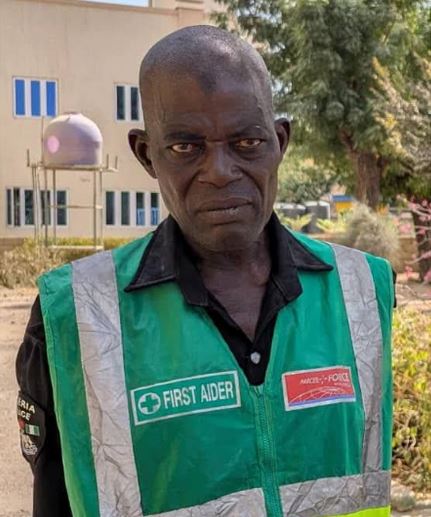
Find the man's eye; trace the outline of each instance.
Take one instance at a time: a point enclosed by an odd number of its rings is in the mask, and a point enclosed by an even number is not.
[[[197,146],[196,144],[185,143],[181,143],[179,144],[175,144],[170,147],[174,152],[183,154],[190,153],[196,150]]]
[[[237,148],[244,149],[252,149],[256,148],[262,143],[261,139],[254,138],[250,138],[248,139],[244,139],[239,141],[235,144]]]

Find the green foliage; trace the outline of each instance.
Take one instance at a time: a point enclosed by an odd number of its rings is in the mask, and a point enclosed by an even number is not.
[[[56,249],[41,247],[37,246],[33,239],[26,239],[22,245],[15,248],[0,255],[0,285],[10,288],[28,286],[34,286],[37,278],[45,271],[88,255],[95,252],[91,249]],[[57,245],[72,246],[91,246],[94,242],[89,238],[62,238],[57,240]],[[105,238],[104,243],[105,249],[111,249],[129,242],[132,239],[118,238]]]
[[[328,193],[333,185],[340,179],[341,173],[333,167],[327,167],[322,165],[318,165],[311,159],[303,159],[302,152],[296,145],[288,154],[280,166],[278,173],[278,191],[277,198],[279,202],[301,203],[318,200],[324,195]]]
[[[419,490],[431,491],[431,399],[430,395],[431,381],[431,318],[429,314],[415,309],[405,307],[396,310],[394,315],[393,332],[394,409],[393,456],[393,470],[402,482],[410,485]]]
[[[34,286],[37,277],[45,271],[53,268],[63,263],[63,258],[60,252],[48,249],[38,247],[32,239],[27,239],[22,245],[0,255],[0,285],[10,288],[21,286]]]
[[[300,231],[311,222],[312,218],[312,214],[306,214],[302,216],[299,216],[295,218],[285,216],[281,213],[278,213],[278,216],[282,224],[286,225],[288,227],[294,231]]]
[[[263,55],[273,79],[276,110],[280,113],[288,113],[292,118],[295,138],[306,151],[306,156],[312,158],[320,165],[337,163],[355,176],[357,198],[377,206],[381,178],[385,182],[392,171],[403,167],[414,146],[426,146],[422,122],[408,124],[410,135],[405,139],[406,125],[398,124],[397,129],[403,137],[398,141],[405,150],[401,151],[389,120],[394,109],[391,105],[394,93],[408,104],[398,103],[403,113],[407,112],[409,102],[424,94],[424,87],[420,91],[411,86],[426,81],[420,61],[429,64],[430,39],[430,3],[417,0],[403,1],[344,0],[217,0],[226,10],[214,16],[219,26],[232,28],[252,40]]]
[[[398,231],[396,226],[390,217],[372,212],[366,205],[357,204],[353,210],[346,215],[346,228],[344,240],[345,245],[351,247],[379,256],[386,258],[390,261],[395,269],[398,264],[399,244]]]
[[[339,214],[336,220],[328,219],[317,219],[316,224],[319,229],[328,234],[340,234],[345,233],[346,229],[347,221],[346,222],[347,216],[344,214]]]

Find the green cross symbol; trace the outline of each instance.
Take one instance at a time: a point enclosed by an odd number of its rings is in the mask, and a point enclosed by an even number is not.
[[[141,412],[145,414],[152,414],[156,412],[160,409],[161,403],[160,399],[158,395],[154,393],[147,393],[141,397],[138,402],[138,407]]]

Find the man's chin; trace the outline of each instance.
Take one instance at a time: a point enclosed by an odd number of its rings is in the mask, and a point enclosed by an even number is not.
[[[201,244],[210,251],[222,253],[234,252],[249,248],[253,242],[255,242],[260,238],[260,233],[256,228],[256,232],[251,230],[248,224],[240,225],[233,224],[231,225],[220,225],[202,234],[200,238]]]

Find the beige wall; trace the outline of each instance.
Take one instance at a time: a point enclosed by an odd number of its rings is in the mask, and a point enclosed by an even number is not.
[[[32,227],[12,227],[6,225],[6,187],[31,187],[31,174],[26,165],[26,148],[30,149],[32,158],[37,161],[40,157],[41,119],[17,118],[13,117],[13,76],[58,79],[58,114],[71,110],[80,111],[98,124],[104,137],[104,152],[119,156],[120,173],[105,175],[104,190],[158,191],[157,183],[148,177],[129,151],[127,141],[128,130],[140,123],[115,121],[115,83],[136,84],[139,65],[144,54],[158,39],[182,26],[206,23],[206,11],[212,8],[213,1],[153,0],[151,8],[137,8],[72,0],[0,0],[0,6],[0,215],[0,237],[19,237],[33,234]],[[68,189],[70,204],[91,203],[90,174],[65,171],[58,173],[58,188]],[[59,235],[76,236],[90,235],[92,230],[90,211],[69,210],[69,226],[59,229]],[[105,235],[136,236],[142,233],[142,227],[125,226],[109,227],[104,226]]]

